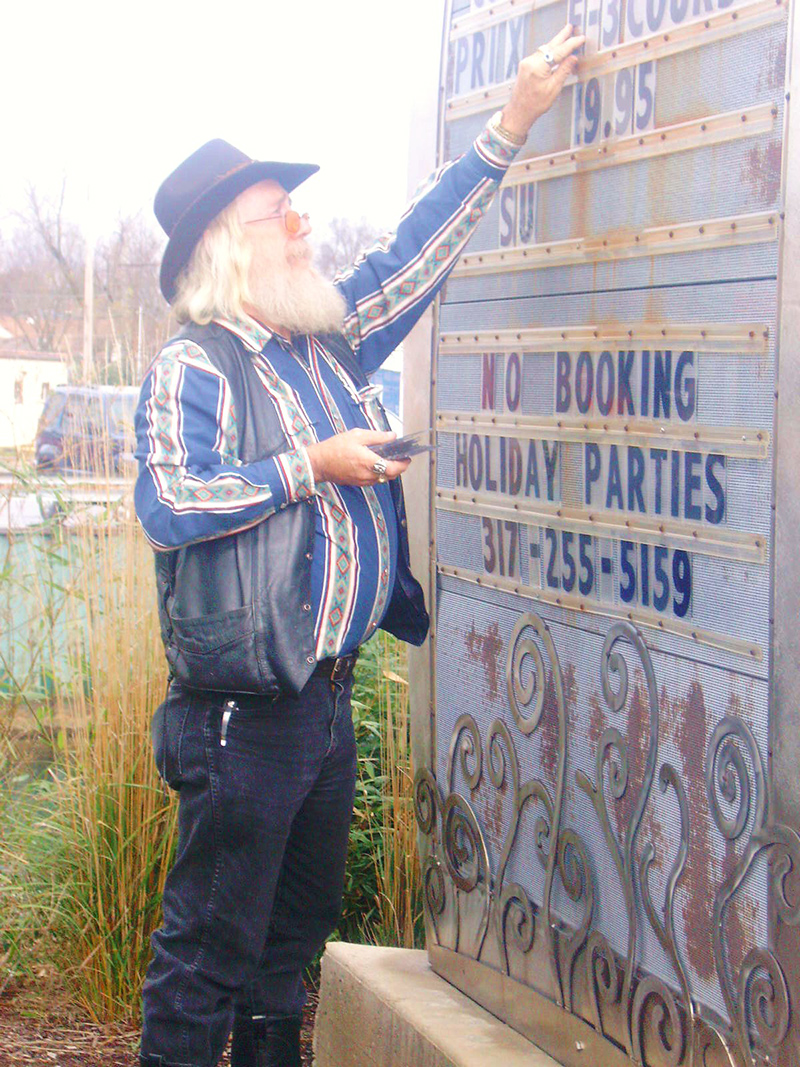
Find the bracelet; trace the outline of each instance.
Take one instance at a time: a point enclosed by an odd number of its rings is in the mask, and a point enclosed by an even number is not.
[[[517,147],[521,147],[525,145],[527,140],[527,136],[513,133],[502,126],[502,111],[498,111],[493,115],[489,121],[488,126],[496,132],[499,136]]]

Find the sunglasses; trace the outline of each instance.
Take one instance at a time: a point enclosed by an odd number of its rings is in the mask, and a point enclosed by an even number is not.
[[[302,216],[295,210],[291,208],[285,211],[279,211],[267,216],[260,217],[255,219],[246,220],[246,225],[263,221],[268,221],[281,219],[288,233],[294,235],[299,233],[302,227],[303,222],[309,220],[309,214],[305,212]]]

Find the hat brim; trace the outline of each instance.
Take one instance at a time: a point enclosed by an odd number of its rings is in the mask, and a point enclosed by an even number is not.
[[[177,223],[164,252],[160,270],[160,288],[166,300],[171,303],[175,295],[177,277],[188,261],[197,243],[208,224],[244,190],[254,184],[268,179],[275,181],[289,193],[320,169],[317,164],[298,164],[264,161],[254,161],[221,179],[187,210]]]

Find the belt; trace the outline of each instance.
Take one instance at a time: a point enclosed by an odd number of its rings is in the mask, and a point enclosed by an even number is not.
[[[357,651],[343,657],[333,658],[327,658],[319,661],[313,673],[315,675],[323,675],[332,682],[343,681],[349,678],[352,673],[358,657]]]

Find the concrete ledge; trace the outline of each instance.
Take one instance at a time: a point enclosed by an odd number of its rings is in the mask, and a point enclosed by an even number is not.
[[[321,987],[314,1034],[315,1067],[486,1067],[491,1064],[501,1064],[505,1067],[559,1067],[556,1061],[434,973],[424,951],[374,947],[342,943],[330,943],[323,958]]]

